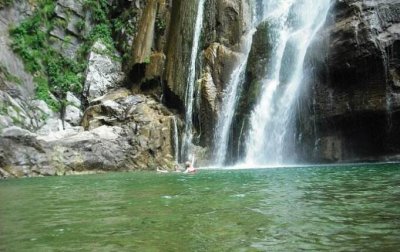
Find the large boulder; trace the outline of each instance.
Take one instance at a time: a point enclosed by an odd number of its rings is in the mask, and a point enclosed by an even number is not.
[[[64,116],[64,120],[70,124],[74,126],[78,126],[79,125],[82,118],[83,114],[81,110],[81,101],[74,95],[70,92],[67,92],[66,99],[66,104]]]
[[[110,89],[118,87],[122,85],[124,79],[124,75],[121,69],[121,62],[114,59],[107,49],[107,48],[101,41],[97,41],[93,46],[91,51],[89,55],[89,59],[85,82],[84,87],[84,95],[89,102],[96,98],[105,94]]]
[[[12,176],[16,177],[27,176],[58,175],[70,174],[91,171],[98,172],[107,171],[154,170],[158,167],[173,168],[175,160],[174,155],[174,136],[175,132],[174,125],[175,116],[162,105],[151,98],[141,95],[134,95],[127,89],[116,90],[93,101],[85,112],[82,123],[86,130],[78,127],[67,127],[63,131],[61,121],[54,121],[60,129],[53,131],[35,133],[16,127],[6,128],[0,136],[0,177]]]

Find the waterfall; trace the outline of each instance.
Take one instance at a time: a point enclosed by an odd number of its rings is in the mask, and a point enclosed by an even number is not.
[[[174,131],[173,129],[174,139],[174,155],[176,163],[180,162],[179,161],[179,132],[177,124],[177,120],[175,116],[172,116],[173,126]]]
[[[269,26],[268,39],[273,46],[270,60],[267,66],[267,74],[263,79],[262,90],[250,117],[250,126],[246,141],[246,153],[244,162],[248,165],[272,165],[286,163],[291,156],[288,149],[294,136],[293,121],[295,114],[294,106],[303,77],[303,68],[305,56],[313,38],[324,23],[330,6],[330,0],[272,0],[266,3],[264,16]]]
[[[250,31],[243,38],[242,54],[240,62],[233,71],[226,88],[223,92],[223,96],[221,106],[221,108],[216,126],[214,136],[214,163],[216,166],[220,166],[224,165],[226,159],[228,147],[229,135],[232,126],[232,122],[240,96],[243,84],[245,80],[245,72],[252,43],[252,39],[255,31],[255,28],[263,15],[262,1],[256,1],[252,3],[252,11]]]
[[[200,36],[201,34],[203,20],[204,6],[205,0],[198,0],[198,5],[193,38],[193,42],[190,61],[189,72],[187,82],[185,102],[185,125],[183,138],[181,152],[181,156],[182,160],[186,159],[190,152],[190,148],[192,143],[193,135],[192,128],[193,124],[192,120],[193,108],[193,99],[195,82],[196,74],[196,61],[198,53]]]
[[[235,68],[230,77],[230,80],[228,84],[223,96],[221,109],[217,123],[214,138],[214,146],[215,152],[214,165],[220,166],[224,164],[226,158],[228,146],[229,134],[231,127],[232,122],[236,108],[240,95],[241,87],[244,81],[245,71],[250,50],[253,36],[255,30],[253,29],[245,36],[244,41],[244,52],[239,65]]]

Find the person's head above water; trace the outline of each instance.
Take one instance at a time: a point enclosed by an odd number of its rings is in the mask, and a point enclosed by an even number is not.
[[[185,164],[186,169],[187,168],[191,166],[191,165],[190,161],[186,161]]]

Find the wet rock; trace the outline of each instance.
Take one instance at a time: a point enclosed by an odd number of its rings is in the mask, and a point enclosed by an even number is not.
[[[298,118],[298,130],[302,137],[298,145],[305,160],[327,161],[384,160],[386,156],[394,155],[400,151],[399,131],[400,127],[400,117],[398,113],[400,106],[400,96],[397,86],[400,67],[400,3],[395,0],[376,1],[356,0],[335,1],[325,25],[318,34],[318,38],[307,53],[306,69],[315,77],[313,81],[309,81],[309,88],[303,88],[309,92],[303,93],[302,106],[302,116]],[[315,154],[315,149],[317,145],[321,151]]]
[[[204,56],[206,63],[207,71],[211,73],[213,81],[214,81],[215,85],[220,93],[225,89],[227,84],[229,83],[231,74],[235,66],[239,63],[240,57],[240,53],[235,52],[224,46],[218,43],[212,43],[204,52]]]
[[[148,0],[142,16],[140,21],[138,25],[138,33],[134,41],[132,49],[132,55],[131,60],[132,60],[131,64],[133,65],[141,63],[145,63],[150,59],[151,51],[154,39],[155,34],[154,33],[155,24],[158,7],[158,0]]]
[[[249,124],[249,118],[261,92],[264,79],[268,71],[267,67],[271,51],[271,46],[268,38],[269,26],[268,20],[259,24],[256,31],[253,36],[252,43],[248,58],[242,89],[238,103],[236,112],[232,121],[237,122],[232,125],[233,137],[230,141],[233,141],[229,148],[234,145],[235,154],[231,158],[238,158],[240,152],[245,150],[244,141],[241,140],[247,137],[242,134],[248,132]]]
[[[167,93],[165,97],[168,103],[174,104],[177,107],[183,108],[183,104],[185,99],[185,94],[187,78],[189,72],[190,58],[193,42],[194,24],[196,19],[197,1],[173,1],[172,5],[171,20],[171,24],[168,36],[166,52],[167,61],[166,65],[165,76]]]
[[[165,64],[166,56],[162,53],[153,53],[150,58],[150,62],[146,68],[145,75],[145,79],[147,80],[160,79],[163,75]]]
[[[3,177],[3,179],[11,177],[11,176],[8,172],[1,168],[0,169],[0,179],[2,179]]]
[[[216,42],[232,49],[237,46],[240,42],[242,35],[248,31],[250,27],[252,13],[251,12],[251,3],[247,0],[207,0],[205,5],[209,7],[205,11],[204,25],[205,35],[204,33],[206,44],[210,44]]]
[[[199,106],[200,128],[207,133],[203,136],[201,145],[208,146],[212,144],[213,140],[213,134],[207,134],[213,132],[214,125],[217,119],[218,109],[218,105],[217,96],[218,92],[216,86],[213,81],[213,79],[210,73],[203,73],[202,78],[198,81],[200,88],[200,104],[197,105]]]

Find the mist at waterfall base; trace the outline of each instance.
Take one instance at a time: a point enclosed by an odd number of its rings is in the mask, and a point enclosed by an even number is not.
[[[201,170],[195,175],[174,173],[160,174],[148,172],[126,173],[113,173],[83,176],[49,177],[0,181],[0,251],[300,251],[397,251],[400,246],[400,170],[398,164],[361,165],[275,169],[221,170]]]
[[[305,58],[310,45],[316,34],[324,23],[330,6],[330,0],[275,0],[271,1],[259,1],[254,5],[257,9],[255,19],[259,20],[253,24],[256,26],[263,22],[268,22],[268,41],[272,47],[269,52],[271,56],[265,67],[266,76],[261,76],[262,82],[262,88],[255,105],[250,113],[249,125],[244,134],[245,147],[242,158],[236,157],[241,166],[277,166],[294,162],[292,158],[294,150],[295,129],[294,122],[296,114],[295,105],[305,76],[303,76]],[[246,80],[243,73],[246,69],[246,62],[242,62],[232,74],[232,78],[225,92],[220,115],[215,134],[215,153],[214,164],[219,167],[227,162],[228,150],[229,137],[241,138],[243,136],[232,136],[232,117],[240,97],[241,86]],[[248,61],[249,49],[245,47],[243,60]],[[233,152],[240,153],[240,149]],[[230,147],[234,149],[240,146]]]

